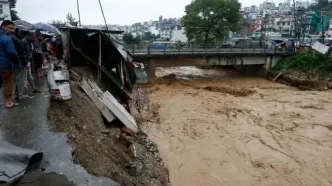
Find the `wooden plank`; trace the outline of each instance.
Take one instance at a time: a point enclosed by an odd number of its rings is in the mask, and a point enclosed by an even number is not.
[[[139,131],[136,123],[135,120],[131,114],[127,112],[127,110],[110,94],[107,90],[103,95],[103,102],[105,105],[125,126],[135,132]]]
[[[99,33],[99,51],[98,66],[99,66],[98,71],[98,83],[101,84],[101,78],[102,74],[101,70],[102,62],[102,42],[101,33]]]
[[[117,118],[108,110],[108,108],[103,104],[102,100],[101,100],[90,86],[87,81],[83,78],[80,84],[82,88],[88,96],[94,103],[99,110],[108,122],[111,122]]]
[[[103,92],[96,83],[88,79],[87,80],[88,84],[97,92],[100,94],[103,94]]]
[[[283,73],[284,72],[279,72],[277,76],[273,79],[273,82],[275,82]]]
[[[69,71],[67,70],[63,70],[59,71],[53,71],[54,80],[57,82],[62,81],[69,81]]]

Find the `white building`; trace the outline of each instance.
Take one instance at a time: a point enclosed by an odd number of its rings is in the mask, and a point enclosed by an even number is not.
[[[251,9],[251,7],[244,7],[243,10],[244,12],[249,13]]]
[[[163,30],[161,31],[160,32],[160,38],[165,39],[171,39],[172,34],[172,30]]]
[[[174,42],[178,42],[179,41],[183,42],[183,43],[188,41],[188,38],[186,37],[185,30],[183,28],[180,30],[173,30],[172,36],[170,41]]]
[[[249,14],[249,18],[253,20],[253,19],[257,19],[262,16],[261,15],[261,14],[254,12],[250,13]]]
[[[279,32],[283,32],[290,33],[294,28],[294,22],[292,17],[285,17],[281,18],[277,18],[275,21],[275,29]]]
[[[265,17],[267,15],[271,16],[276,15],[280,12],[279,11],[278,9],[265,9],[267,10],[263,10],[263,17]]]
[[[256,5],[252,5],[250,8],[250,12],[253,13],[257,13],[258,11],[258,7]]]
[[[159,35],[159,31],[156,26],[149,26],[149,32],[152,32],[150,33],[156,36]]]
[[[10,8],[8,0],[0,0],[0,21],[3,20],[11,20],[10,12]]]
[[[291,12],[291,5],[290,0],[288,0],[282,3],[280,3],[278,9],[279,7],[279,13],[281,14],[285,14]]]
[[[275,3],[271,1],[272,2],[266,1],[262,3],[259,5],[259,11],[268,10],[272,10],[276,9]]]

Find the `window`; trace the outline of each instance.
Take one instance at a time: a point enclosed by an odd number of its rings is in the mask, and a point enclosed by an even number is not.
[[[4,5],[0,4],[0,14],[3,14],[3,6]]]

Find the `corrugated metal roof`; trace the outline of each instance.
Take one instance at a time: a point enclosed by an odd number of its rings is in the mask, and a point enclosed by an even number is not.
[[[73,27],[62,27],[64,28],[60,28],[60,30],[79,30],[91,32],[95,32],[100,31],[106,33],[116,34],[120,34],[124,32],[125,31],[116,30],[112,30],[96,29],[87,28]]]

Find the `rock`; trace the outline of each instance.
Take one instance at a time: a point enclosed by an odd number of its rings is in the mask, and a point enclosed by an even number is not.
[[[159,180],[152,178],[149,184],[151,186],[162,186],[163,185]]]
[[[132,162],[131,162],[127,164],[126,163],[126,168],[128,172],[131,176],[136,176],[141,175],[144,169],[144,165],[141,161],[136,160]]]
[[[110,131],[108,130],[103,130],[102,133],[105,134],[110,134]]]

